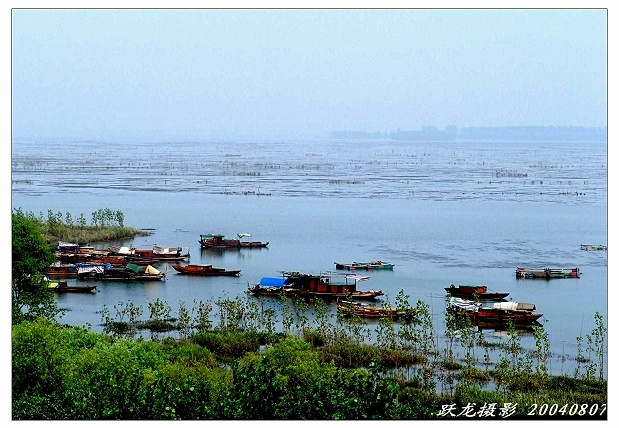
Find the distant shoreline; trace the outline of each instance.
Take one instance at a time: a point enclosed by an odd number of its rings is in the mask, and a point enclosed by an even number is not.
[[[388,132],[340,131],[331,131],[330,137],[336,139],[381,139],[404,140],[461,140],[465,139],[486,140],[554,141],[558,140],[567,141],[607,141],[607,127],[599,128],[587,127],[523,126],[495,127],[467,127],[459,129],[455,126],[447,126],[443,131],[430,125],[419,130],[404,131],[400,130]]]

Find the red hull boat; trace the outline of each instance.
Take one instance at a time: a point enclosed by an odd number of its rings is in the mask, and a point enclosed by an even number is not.
[[[227,270],[223,268],[216,268],[211,265],[184,265],[175,264],[171,266],[179,273],[182,274],[204,276],[239,276],[241,270]]]

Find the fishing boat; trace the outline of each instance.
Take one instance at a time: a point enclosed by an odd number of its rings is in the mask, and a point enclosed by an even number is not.
[[[111,255],[124,257],[128,263],[139,264],[143,265],[148,264],[152,264],[164,261],[176,261],[174,262],[184,261],[190,257],[189,251],[183,254],[182,251],[182,247],[163,247],[154,245],[152,249],[141,249],[118,246],[109,247]]]
[[[447,310],[457,315],[469,317],[474,324],[478,322],[483,323],[487,326],[492,324],[501,325],[506,325],[511,322],[515,327],[527,327],[544,315],[535,312],[536,306],[530,303],[508,302],[476,302],[469,300],[456,297],[449,297],[447,300]]]
[[[127,259],[123,256],[94,256],[88,259],[88,263],[103,264],[108,263],[114,266],[122,266],[127,264]]]
[[[581,244],[580,247],[581,250],[588,251],[607,251],[607,246],[603,245],[591,245]]]
[[[290,285],[286,283],[286,278],[263,277],[258,284],[250,286],[248,282],[248,290],[253,294],[259,296],[274,296],[278,297],[285,296],[291,297],[293,296],[304,295],[308,294],[308,290],[304,290]]]
[[[52,265],[46,270],[45,274],[48,278],[53,279],[58,279],[75,278],[77,275],[77,268],[75,264],[64,264],[59,262]]]
[[[417,313],[416,309],[410,308],[404,309],[389,307],[377,307],[365,302],[360,302],[348,300],[340,301],[338,299],[337,306],[337,310],[344,315],[353,316],[358,316],[364,318],[385,318],[409,320],[415,317]]]
[[[227,270],[223,268],[216,268],[211,265],[198,265],[194,264],[186,265],[175,264],[171,266],[179,273],[182,274],[204,276],[239,276],[241,270]]]
[[[108,255],[109,251],[101,249],[96,249],[92,246],[81,246],[77,244],[59,241],[55,255],[56,259],[64,263],[70,263],[87,262],[90,258],[97,257],[102,257]]]
[[[287,284],[296,288],[307,290],[307,297],[336,298],[361,299],[372,300],[384,294],[381,290],[357,290],[357,282],[366,280],[370,277],[365,276],[346,274],[341,274],[338,279],[338,274],[309,274],[297,272],[282,272]]]
[[[52,281],[48,281],[48,289],[52,291],[59,292],[84,293],[92,292],[96,290],[96,285],[76,286],[69,286],[66,281],[60,281],[56,282]]]
[[[567,278],[580,278],[580,272],[579,268],[538,268],[532,269],[521,267],[516,268],[516,278],[521,279],[544,279]]]
[[[128,263],[124,266],[114,266],[107,264],[77,264],[78,269],[77,280],[98,280],[121,281],[140,281],[161,280],[167,275],[150,265],[144,266],[137,265],[132,263]]]
[[[84,263],[88,261],[95,256],[99,257],[107,254],[107,252],[99,250],[93,253],[87,252],[64,252],[58,251],[54,253],[56,260],[62,263],[67,264]]]
[[[243,238],[251,237],[251,234],[247,233],[237,233],[238,239],[226,239],[224,234],[201,234],[199,241],[201,248],[230,248],[234,249],[243,248],[264,248],[268,246],[269,242],[243,240]]]
[[[334,262],[336,269],[341,270],[393,270],[394,265],[390,263],[386,263],[379,260],[377,261],[366,262],[362,262],[342,263]]]
[[[452,284],[448,287],[445,287],[445,290],[449,296],[457,297],[472,300],[495,300],[497,301],[505,299],[510,293],[500,292],[489,292],[487,286],[483,285],[457,285]]]

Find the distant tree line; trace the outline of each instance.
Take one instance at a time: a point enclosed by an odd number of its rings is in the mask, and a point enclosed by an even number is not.
[[[496,127],[467,127],[460,129],[452,125],[441,130],[433,126],[425,126],[419,130],[383,132],[345,131],[334,131],[330,133],[330,138],[341,139],[380,139],[403,140],[447,140],[486,139],[493,140],[556,141],[607,141],[607,128],[584,127],[528,126]]]

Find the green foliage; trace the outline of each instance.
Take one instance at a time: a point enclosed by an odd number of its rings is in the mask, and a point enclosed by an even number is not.
[[[53,255],[44,240],[39,223],[31,218],[24,215],[16,209],[12,215],[12,323],[17,324],[25,320],[31,320],[37,317],[44,317],[52,319],[61,312],[56,306],[54,295],[47,290],[47,285],[43,279],[44,274],[53,261]]]
[[[312,351],[311,344],[289,337],[268,349],[261,355],[251,354],[245,357],[233,368],[235,385],[233,399],[234,407],[237,413],[230,416],[237,418],[286,420],[317,420],[394,419],[418,416],[422,414],[427,417],[432,413],[411,390],[401,395],[401,385],[391,379],[382,379],[371,369],[338,369],[334,364],[321,362],[316,353]]]
[[[66,387],[67,379],[68,365],[83,352],[93,348],[102,343],[106,343],[105,336],[87,332],[77,327],[67,328],[60,328],[56,322],[40,318],[34,321],[25,321],[13,327],[12,332],[12,375],[13,419],[58,419],[71,418],[64,407],[66,404],[64,391]]]
[[[52,321],[41,319],[33,322],[25,322],[13,328],[12,336],[13,354],[13,419],[22,420],[34,419],[69,420],[144,419],[221,418],[220,404],[225,398],[232,383],[231,372],[218,366],[216,360],[208,350],[189,342],[168,342],[164,344],[141,340],[111,340],[106,336],[75,328],[62,327]]]
[[[233,358],[240,357],[249,352],[257,351],[260,348],[261,336],[257,333],[233,331],[224,331],[222,332],[209,332],[199,333],[192,336],[191,340],[196,343],[223,357]]]
[[[113,226],[124,227],[124,214],[120,211],[114,211],[108,208],[103,209],[98,209],[92,213],[92,218],[91,222],[93,226],[105,227]]]

